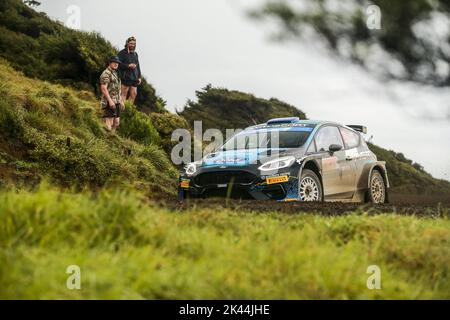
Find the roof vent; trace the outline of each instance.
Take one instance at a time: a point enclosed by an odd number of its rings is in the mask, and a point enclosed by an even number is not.
[[[285,118],[278,118],[272,119],[268,121],[267,120],[267,125],[278,124],[291,123],[295,123],[299,121],[300,120],[299,117],[289,117]]]

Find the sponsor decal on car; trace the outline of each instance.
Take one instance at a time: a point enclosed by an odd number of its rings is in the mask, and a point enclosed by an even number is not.
[[[269,184],[274,184],[288,182],[289,180],[289,179],[288,175],[284,175],[280,176],[268,177],[266,179],[266,183]]]
[[[182,180],[180,183],[180,187],[183,188],[187,189],[188,187],[189,189],[190,181],[191,180]]]

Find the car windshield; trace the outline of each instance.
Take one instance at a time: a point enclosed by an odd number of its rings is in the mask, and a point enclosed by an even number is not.
[[[236,135],[225,143],[221,150],[262,149],[269,148],[267,149],[278,148],[283,149],[300,147],[305,144],[313,129],[309,127],[288,127],[290,128],[274,129],[245,130]]]

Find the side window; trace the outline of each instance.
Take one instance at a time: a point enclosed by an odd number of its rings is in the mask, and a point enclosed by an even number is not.
[[[334,126],[327,126],[319,130],[315,137],[316,147],[319,152],[324,151],[328,151],[331,144],[335,144],[339,145],[344,146],[340,132],[338,128]]]
[[[340,130],[342,134],[346,148],[349,149],[354,148],[359,146],[360,142],[360,135],[352,131],[342,127],[340,127]]]
[[[308,148],[307,153],[310,154],[308,153],[313,153],[317,152],[316,149],[314,138],[311,142],[309,147]]]

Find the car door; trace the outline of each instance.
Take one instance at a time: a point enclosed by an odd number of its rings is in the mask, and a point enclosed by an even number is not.
[[[344,142],[345,148],[345,153],[347,162],[352,166],[354,173],[354,185],[353,187],[356,192],[358,179],[361,176],[363,167],[367,160],[367,156],[366,153],[361,153],[361,144],[362,138],[359,133],[344,127],[339,127]]]
[[[317,151],[322,154],[321,160],[322,168],[322,176],[325,200],[343,199],[347,199],[352,197],[354,193],[355,177],[354,163],[346,159],[345,146],[340,132],[337,126],[332,125],[328,125],[319,129],[315,137],[315,140]],[[331,153],[328,151],[331,144],[342,146],[341,150]]]

